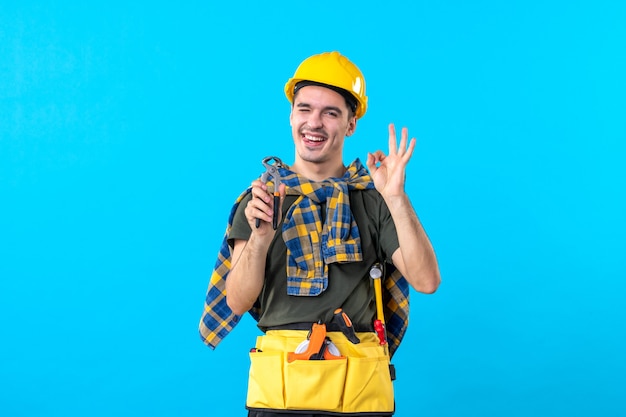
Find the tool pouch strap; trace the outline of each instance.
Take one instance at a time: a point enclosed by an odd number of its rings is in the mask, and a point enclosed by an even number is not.
[[[328,336],[337,347],[343,358],[331,360],[287,360],[288,356],[307,336],[308,332],[300,330],[270,330],[264,335],[257,338],[256,348],[250,354],[251,363],[249,376],[246,406],[249,410],[262,409],[267,411],[276,410],[297,410],[341,416],[392,415],[394,411],[394,396],[388,354],[374,333],[356,333],[362,342],[354,345],[340,332],[328,332]]]

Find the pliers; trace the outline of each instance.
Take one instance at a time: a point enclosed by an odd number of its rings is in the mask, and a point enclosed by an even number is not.
[[[280,199],[279,187],[281,183],[281,177],[278,168],[283,167],[283,163],[278,157],[272,156],[268,156],[262,160],[263,165],[265,166],[266,170],[261,176],[261,181],[266,184],[270,176],[273,181],[274,211],[273,209],[272,226],[275,231],[278,226]],[[255,223],[257,228],[260,227],[260,219],[257,218]],[[271,160],[275,163],[270,164]]]
[[[345,335],[348,340],[354,344],[360,343],[360,339],[357,336],[351,321],[347,314],[343,310],[342,308],[337,308],[334,312],[331,322],[332,323],[337,325],[342,333]]]

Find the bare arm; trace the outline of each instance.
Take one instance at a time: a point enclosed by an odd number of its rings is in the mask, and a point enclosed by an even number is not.
[[[434,293],[440,284],[440,274],[435,254],[432,245],[423,228],[407,196],[403,196],[387,202],[396,227],[400,247],[393,253],[392,260],[394,264],[413,287],[417,291],[425,293]]]
[[[266,258],[268,250],[275,233],[272,227],[273,199],[267,191],[267,186],[257,179],[252,184],[252,193],[253,197],[249,202],[245,210],[246,219],[252,230],[249,240],[235,240],[231,258],[233,263],[225,285],[226,289],[226,302],[233,312],[239,315],[243,314],[251,308],[261,292],[264,283]],[[283,184],[280,189],[281,199],[281,205],[285,194],[285,188]],[[258,229],[255,224],[257,218],[262,220]]]
[[[392,261],[415,290],[424,293],[434,293],[438,287],[440,282],[439,268],[433,248],[416,214],[404,189],[406,166],[412,155],[415,145],[415,139],[408,140],[408,130],[403,128],[399,147],[396,138],[395,128],[392,123],[389,127],[389,154],[385,155],[382,151],[368,154],[367,165],[371,173],[376,189],[380,192],[388,206],[396,228],[400,247],[392,255]]]

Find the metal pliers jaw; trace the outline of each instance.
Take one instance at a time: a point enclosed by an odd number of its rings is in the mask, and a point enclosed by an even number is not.
[[[278,167],[279,168],[283,167],[283,162],[277,157],[273,156],[269,156],[261,160],[266,170],[261,176],[261,181],[266,184],[271,176],[273,184],[274,208],[272,222],[273,229],[276,230],[278,225],[280,198],[279,187],[282,182]],[[256,219],[256,228],[260,227],[260,219]],[[273,161],[273,164],[269,163]]]

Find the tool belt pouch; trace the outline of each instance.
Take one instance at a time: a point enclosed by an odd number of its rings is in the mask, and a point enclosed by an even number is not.
[[[294,352],[299,343],[306,339],[308,332],[295,330],[273,330],[257,338],[256,351],[250,352],[250,367],[246,405],[248,409],[301,410],[322,411],[329,414],[360,413],[375,413],[392,415],[394,410],[394,398],[392,382],[389,369],[389,355],[373,333],[358,333],[361,343],[353,345],[341,332],[327,334],[341,354],[341,358],[330,360],[287,360],[289,352]]]

